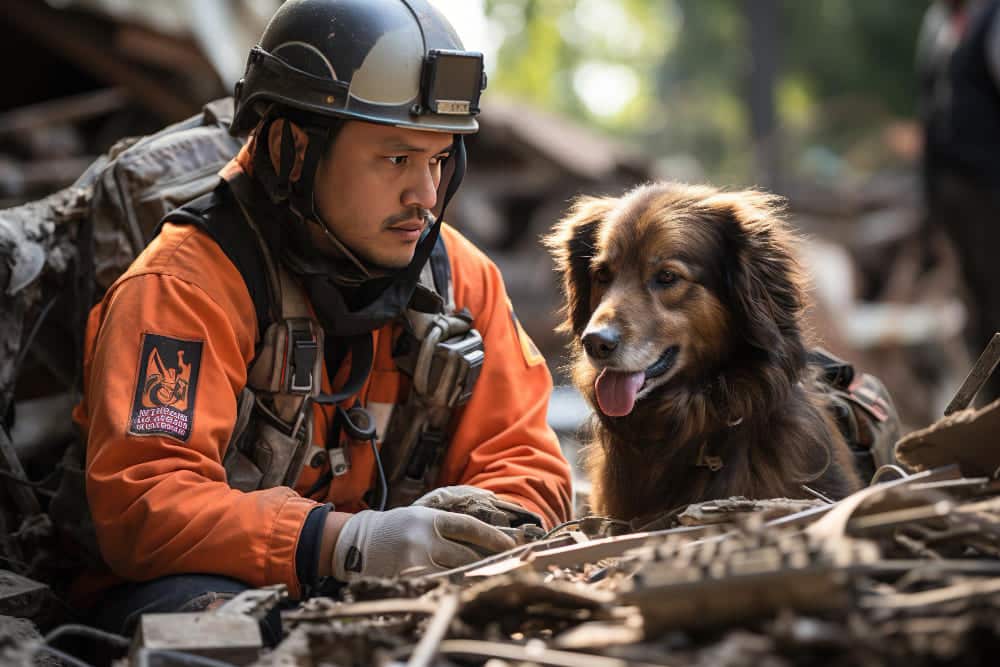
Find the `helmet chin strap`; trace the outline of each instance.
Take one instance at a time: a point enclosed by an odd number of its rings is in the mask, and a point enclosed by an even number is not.
[[[310,149],[313,145],[313,137],[310,133],[310,138],[303,167],[303,173],[314,173],[313,182],[309,187],[307,195],[304,187],[301,199],[308,197],[308,215],[301,215],[302,208],[297,207],[293,208],[297,216],[308,224],[314,224],[320,228],[325,238],[366,277],[374,277],[370,264],[336,236],[322,216],[316,204],[314,185],[319,159],[314,157],[315,162],[310,164]],[[441,204],[436,215],[433,211],[428,211],[429,219],[425,220],[427,231],[443,219],[447,206],[456,193],[464,177],[467,161],[467,155],[462,135],[455,135],[450,155],[443,168],[449,171],[446,187],[441,196]],[[383,271],[393,271],[384,267],[375,267]],[[420,260],[415,251],[413,261]],[[430,257],[428,252],[420,266]]]
[[[360,278],[353,281],[344,280],[345,284],[359,284],[369,278],[375,277],[375,275],[365,261],[359,257],[329,229],[328,224],[323,220],[318,211],[314,211],[313,215],[306,218],[306,223],[315,225],[320,229],[327,240],[336,250],[342,257],[347,259],[360,272]]]
[[[467,154],[463,136],[456,134],[454,137],[452,153],[446,163],[445,168],[451,167],[451,174],[447,184],[440,208],[436,216],[438,221],[443,220],[445,211],[448,204],[456,193],[462,182],[466,171],[467,161]]]
[[[317,125],[272,114],[277,109],[269,109],[269,118],[261,122],[257,134],[263,145],[254,157],[254,171],[272,203],[285,205],[298,220],[307,224],[318,224],[324,235],[351,265],[358,269],[363,278],[371,276],[372,272],[363,259],[336,236],[323,219],[316,206],[315,182],[319,164],[332,141],[341,129],[343,120],[330,125]],[[444,193],[439,192],[439,205],[427,230],[436,236],[437,224],[443,219],[446,208],[462,183],[466,168],[467,157],[463,136],[456,133],[453,138],[452,151],[443,166]],[[278,171],[273,168],[267,144],[271,123],[283,118],[279,148]],[[431,248],[423,252],[419,243],[413,258],[422,267],[429,257]],[[307,136],[301,159],[296,148],[295,132],[303,133]],[[299,159],[301,177],[292,180],[292,174]],[[294,122],[296,131],[291,130]]]
[[[455,135],[452,153],[443,165],[444,190],[437,213],[419,240],[412,259],[406,267],[368,280],[372,289],[371,299],[351,306],[345,297],[356,289],[363,289],[363,281],[354,287],[336,283],[334,274],[339,273],[331,262],[307,260],[284,248],[282,261],[302,283],[326,332],[329,345],[350,349],[352,367],[348,383],[335,396],[322,399],[337,401],[342,395],[354,395],[369,373],[372,362],[372,332],[404,313],[418,284],[421,272],[439,238],[441,218],[462,181],[466,164],[466,152],[462,135]],[[324,228],[324,235],[339,247],[345,246],[322,221],[316,209],[313,184],[317,166],[338,127],[322,127],[298,126],[308,137],[303,157],[301,173],[310,177],[291,180],[297,155],[293,133],[287,122],[281,133],[279,164],[276,172],[266,146],[272,120],[261,122],[258,135],[264,142],[253,158],[253,174],[267,196],[258,204],[263,207],[262,221],[268,221],[280,238],[282,218],[293,224],[303,224],[310,220]],[[352,262],[360,261],[353,252],[345,252]],[[297,219],[292,221],[282,214],[282,210]]]

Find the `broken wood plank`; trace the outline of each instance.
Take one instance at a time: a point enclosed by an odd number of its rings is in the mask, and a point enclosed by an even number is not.
[[[29,34],[73,63],[91,72],[103,80],[121,85],[131,91],[137,100],[155,114],[167,121],[181,120],[197,112],[199,104],[189,101],[157,80],[153,75],[130,63],[108,50],[109,36],[93,36],[89,39],[81,39],[81,35],[100,35],[100,23],[91,20],[91,30],[82,30],[80,24],[83,17],[79,15],[73,16],[45,5],[24,0],[7,0],[5,6],[7,18],[19,29]]]
[[[997,332],[983,351],[952,400],[944,410],[944,415],[946,416],[969,407],[976,395],[992,375],[1000,361],[1000,332]]]
[[[9,135],[32,131],[49,126],[76,122],[120,110],[130,101],[131,97],[124,87],[112,87],[91,92],[59,98],[25,106],[0,114],[0,135]]]

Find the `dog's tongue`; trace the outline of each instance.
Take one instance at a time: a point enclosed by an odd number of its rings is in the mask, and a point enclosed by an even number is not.
[[[616,372],[605,368],[596,380],[595,389],[598,404],[601,411],[608,416],[623,416],[628,414],[632,411],[637,393],[645,381],[645,373],[641,371],[633,373]]]

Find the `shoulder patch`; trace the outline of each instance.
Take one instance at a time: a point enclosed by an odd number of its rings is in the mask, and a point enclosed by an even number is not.
[[[188,341],[144,332],[136,383],[129,420],[128,433],[137,436],[164,435],[185,442],[191,434],[197,383],[203,345],[203,341]]]
[[[512,307],[511,306],[510,311],[511,316],[520,345],[523,356],[526,364],[530,367],[544,362],[544,358],[532,340],[524,330]]]

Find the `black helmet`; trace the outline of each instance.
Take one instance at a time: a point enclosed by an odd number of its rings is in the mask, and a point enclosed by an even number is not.
[[[280,7],[266,27],[258,45],[251,50],[244,77],[235,88],[235,113],[231,130],[236,135],[252,129],[266,109],[274,103],[313,115],[343,119],[354,119],[417,129],[461,134],[476,133],[479,97],[486,84],[482,54],[464,51],[460,40],[447,20],[425,0],[289,0]]]

